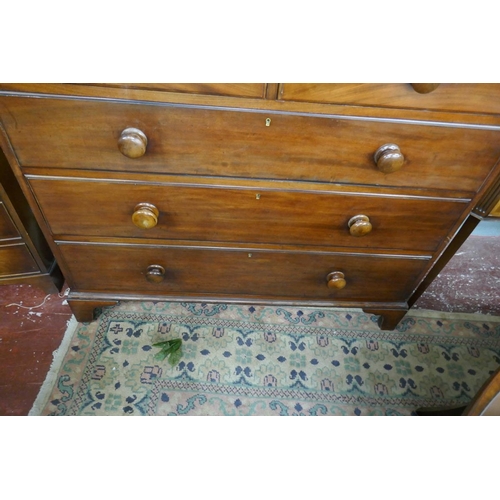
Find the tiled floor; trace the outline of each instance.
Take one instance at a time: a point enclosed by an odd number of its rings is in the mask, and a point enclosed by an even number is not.
[[[0,415],[27,415],[30,410],[52,362],[52,354],[59,346],[72,313],[66,303],[65,298],[56,294],[46,297],[44,292],[27,285],[0,287]],[[500,316],[500,236],[498,232],[486,233],[480,231],[471,236],[414,307],[441,311],[482,313]]]

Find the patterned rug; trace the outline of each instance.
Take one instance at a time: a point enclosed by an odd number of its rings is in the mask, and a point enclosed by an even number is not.
[[[251,415],[314,416],[357,415],[414,415],[417,407],[466,405],[500,362],[500,317],[443,313],[416,310],[409,313],[394,332],[379,331],[375,317],[359,310],[299,308],[219,304],[166,303],[123,303],[103,311],[97,320],[89,324],[74,323],[67,333],[30,415],[168,415],[177,416],[224,415],[247,416]],[[182,339],[182,358],[173,366],[156,356],[160,349],[152,344],[173,339]]]

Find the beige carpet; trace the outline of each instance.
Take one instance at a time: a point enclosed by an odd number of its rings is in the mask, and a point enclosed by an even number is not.
[[[123,303],[105,311],[91,324],[72,323],[56,356],[51,370],[30,415],[229,415],[239,416],[254,415],[311,416],[356,415],[414,415],[417,407],[465,405],[500,363],[500,317],[436,312],[416,310],[409,313],[394,332],[380,332],[373,316],[359,310],[300,308],[221,304],[159,303]],[[157,359],[158,348],[152,344],[171,339],[182,339],[182,356],[175,366]]]

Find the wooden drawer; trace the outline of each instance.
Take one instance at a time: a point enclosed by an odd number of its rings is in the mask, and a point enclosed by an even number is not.
[[[0,246],[0,277],[5,277],[13,275],[25,274],[39,272],[39,269],[32,257],[25,244],[13,244],[15,245]]]
[[[439,111],[444,111],[500,114],[500,84],[441,84],[429,93],[423,94],[416,91],[411,84],[398,83],[394,84],[335,84],[331,83],[309,84],[303,84],[286,83],[280,85],[279,98],[283,100],[383,107],[423,109]]]
[[[0,241],[3,240],[17,239],[21,237],[9,215],[6,210],[5,206],[0,200]]]
[[[279,185],[271,189],[272,182],[260,187],[215,187],[208,185],[187,185],[114,181],[92,181],[75,178],[67,179],[47,179],[30,176],[30,183],[45,216],[56,239],[62,239],[66,236],[113,237],[283,244],[289,245],[362,247],[367,248],[407,249],[430,252],[436,249],[468,206],[463,200],[451,201],[343,192],[300,191],[300,184],[296,191],[279,189]],[[368,216],[372,231],[361,237],[351,235],[348,223],[352,217],[360,214]],[[137,204],[145,202],[149,204],[143,214],[135,213],[139,220],[152,225],[157,220],[155,227],[140,228],[133,224],[132,217]],[[154,212],[155,206],[159,215]]]
[[[90,85],[112,88],[147,90],[166,92],[172,92],[193,94],[208,95],[230,96],[235,97],[264,98],[267,84],[259,83],[127,83],[121,83],[117,84],[109,83],[96,83]]]
[[[164,246],[77,244],[60,243],[60,249],[68,267],[75,288],[83,292],[107,292],[158,295],[219,296],[275,297],[285,299],[295,298],[299,300],[311,299],[390,302],[406,300],[417,283],[417,279],[427,263],[425,259],[405,259],[392,257],[322,253],[276,252],[247,249],[234,249]],[[344,273],[347,284],[343,289],[333,291],[327,287],[327,276],[332,270]],[[164,281],[151,284],[146,278],[147,268],[152,265],[159,265],[165,269]]]
[[[388,186],[400,186],[457,190],[474,193],[480,186],[500,155],[500,131],[343,118],[299,116],[295,115],[191,108],[164,105],[160,106],[88,101],[0,97],[0,103],[13,114],[0,112],[7,131],[22,166],[75,168],[104,170],[154,172],[259,178],[288,179]],[[146,153],[139,158],[130,159],[119,152],[117,144],[123,130],[132,126],[143,131],[148,139]],[[397,143],[406,160],[401,170],[388,174],[378,171],[373,158],[378,148],[387,143]],[[266,126],[267,117],[271,117],[271,126]]]

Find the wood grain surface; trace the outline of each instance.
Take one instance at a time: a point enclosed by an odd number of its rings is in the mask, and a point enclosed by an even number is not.
[[[400,302],[408,298],[426,264],[426,259],[408,259],[363,255],[331,254],[304,252],[276,252],[257,250],[215,249],[198,247],[125,245],[70,244],[61,242],[60,249],[71,275],[70,285],[80,291],[138,293],[154,295],[190,295],[203,294],[213,296],[236,295],[273,296],[277,298],[295,298],[303,300],[319,299],[328,300]],[[344,289],[332,291],[327,285],[327,275],[334,271],[343,272],[347,283]],[[165,279],[160,283],[150,283],[145,276],[147,268],[152,265],[162,266],[165,270]]]
[[[266,113],[243,112],[203,109],[47,99],[0,98],[0,116],[13,145],[21,166],[77,168],[137,172],[150,172],[335,182],[371,185],[449,189],[456,187],[475,192],[500,156],[500,131],[355,120],[274,114],[271,127],[265,125]],[[146,155],[136,159],[127,158],[118,151],[118,140],[122,131],[129,127],[139,128],[149,137]],[[385,175],[377,169],[373,156],[379,147],[387,143],[398,144],[406,160],[400,171]]]
[[[24,243],[15,244],[0,246],[0,278],[23,274],[40,272],[39,268]]]
[[[5,240],[20,239],[21,237],[8,213],[5,208],[5,206],[0,200],[0,241]]]
[[[424,109],[428,110],[496,114],[500,114],[500,86],[496,84],[473,83],[453,84],[441,84],[429,93],[422,94],[414,90],[411,84],[406,83],[350,84],[317,83],[305,84],[284,83],[280,85],[279,98],[285,100],[370,106]]]
[[[425,252],[432,252],[448,234],[458,218],[467,208],[468,204],[462,201],[366,195],[361,194],[288,191],[280,188],[278,183],[267,183],[266,189],[234,188],[217,188],[206,185],[181,186],[162,183],[159,175],[156,184],[139,184],[101,180],[94,182],[77,179],[55,179],[30,178],[30,184],[57,240],[70,235],[91,237],[169,239],[230,242],[267,243],[294,245],[342,246],[363,248],[408,249]],[[140,229],[132,221],[135,207],[142,202],[154,205],[159,210],[158,223],[150,229]],[[371,233],[361,237],[352,237],[348,223],[350,219],[359,214],[368,214],[372,228]]]
[[[266,92],[267,84],[261,83],[93,83],[92,86],[124,89],[147,90],[205,95],[212,95],[242,97],[257,98],[263,98]]]

